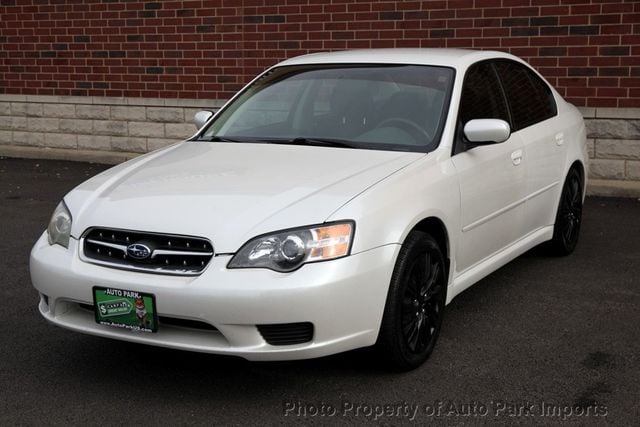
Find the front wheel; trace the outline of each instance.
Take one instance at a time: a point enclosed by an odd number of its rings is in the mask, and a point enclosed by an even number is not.
[[[446,277],[444,257],[441,250],[433,237],[426,233],[414,231],[407,238],[401,249],[392,277],[378,340],[376,346],[384,358],[396,369],[404,371],[414,369],[426,361],[433,350],[441,328],[446,299]]]
[[[556,216],[553,237],[549,244],[551,253],[561,256],[567,255],[573,252],[578,242],[580,228],[582,220],[582,182],[580,173],[573,167],[568,174],[564,184]]]

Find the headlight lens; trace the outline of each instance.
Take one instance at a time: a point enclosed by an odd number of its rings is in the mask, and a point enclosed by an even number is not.
[[[354,225],[353,221],[331,223],[315,226],[282,231],[252,239],[240,249],[228,264],[228,268],[267,268],[275,271],[286,272],[294,270],[306,263],[322,261],[339,258],[349,255],[354,231]]]
[[[48,240],[50,245],[58,244],[68,249],[72,220],[71,215],[63,200],[59,204],[54,211],[47,229],[48,233]]]

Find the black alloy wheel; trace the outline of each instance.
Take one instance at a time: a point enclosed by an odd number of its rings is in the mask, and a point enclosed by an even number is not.
[[[441,328],[446,300],[446,276],[444,257],[435,239],[426,233],[415,231],[409,235],[400,252],[393,274],[377,345],[380,352],[393,367],[400,370],[410,370],[419,366],[427,360],[433,350]]]
[[[550,243],[552,253],[561,256],[567,255],[573,252],[578,242],[579,234],[582,221],[582,216],[583,188],[581,176],[577,169],[572,168],[568,174],[563,187],[556,217],[553,237]]]

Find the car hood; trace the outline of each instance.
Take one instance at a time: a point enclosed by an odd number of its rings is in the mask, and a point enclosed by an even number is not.
[[[207,237],[213,242],[217,253],[233,253],[249,239],[257,235],[286,228],[322,223],[335,211],[366,189],[425,154],[398,152],[270,144],[186,142],[141,157],[108,170],[82,184],[64,198],[73,216],[72,236],[78,239],[87,228],[95,226]]]

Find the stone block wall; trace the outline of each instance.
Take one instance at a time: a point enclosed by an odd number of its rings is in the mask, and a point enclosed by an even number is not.
[[[34,149],[46,149],[41,156],[68,158],[86,159],[114,163],[163,147],[193,135],[196,130],[192,120],[195,113],[204,109],[214,110],[222,104],[215,101],[167,99],[46,96],[0,94],[0,155],[23,152],[27,155]]]
[[[640,108],[619,109],[611,108],[582,108],[581,110],[586,121],[588,137],[590,158],[590,177],[595,180],[618,181],[623,181],[628,184],[635,183],[640,184]]]
[[[194,134],[193,115],[203,109],[215,111],[222,105],[222,101],[174,99],[87,97],[0,94],[0,156],[8,156],[81,160],[115,164],[184,139]],[[581,107],[587,126],[590,162],[590,194],[615,195],[640,197],[640,108],[595,108]]]

